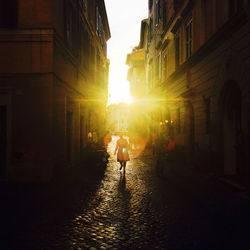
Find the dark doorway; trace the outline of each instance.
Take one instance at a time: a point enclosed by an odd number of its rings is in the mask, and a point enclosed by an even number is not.
[[[82,150],[84,145],[84,137],[83,139],[84,135],[84,117],[82,116],[80,116],[80,150]]]
[[[72,158],[72,135],[73,119],[73,113],[71,112],[67,112],[67,117],[66,138],[66,150],[67,158],[67,162],[70,163]]]
[[[6,173],[6,162],[7,144],[7,107],[5,106],[0,106],[0,178],[1,178],[5,177]]]
[[[191,103],[188,103],[186,106],[186,117],[185,121],[186,121],[185,127],[186,141],[187,155],[187,159],[188,163],[193,164],[195,152],[195,136],[194,117],[194,112],[193,107]]]
[[[220,106],[221,110],[222,126],[222,145],[223,153],[222,151],[223,159],[223,163],[224,167],[223,171],[225,175],[240,175],[244,174],[244,138],[242,130],[241,118],[241,92],[239,87],[237,83],[232,81],[226,83],[222,92]]]

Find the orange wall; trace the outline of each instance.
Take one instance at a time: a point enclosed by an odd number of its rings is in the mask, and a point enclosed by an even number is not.
[[[52,72],[53,63],[53,47],[52,38],[46,39],[46,42],[36,41],[38,36],[41,40],[42,35],[33,36],[34,42],[24,41],[29,37],[24,34],[21,38],[16,35],[16,40],[14,42],[15,36],[12,36],[13,41],[11,42],[6,41],[1,43],[0,50],[1,59],[0,64],[0,73],[35,73]]]
[[[51,27],[52,21],[52,1],[54,0],[19,0],[19,14],[18,12],[19,27],[24,28],[30,28],[39,27],[43,28],[47,27]]]

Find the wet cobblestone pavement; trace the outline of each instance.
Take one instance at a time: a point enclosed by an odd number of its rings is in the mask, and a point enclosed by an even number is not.
[[[119,165],[112,154],[104,177],[98,185],[96,192],[91,195],[87,203],[81,204],[81,197],[79,197],[79,207],[74,213],[64,217],[47,215],[20,231],[12,239],[4,249],[92,249],[218,249],[250,249],[249,226],[249,199],[243,197],[212,179],[204,177],[200,178],[192,175],[185,175],[171,174],[167,180],[161,180],[155,175],[154,162],[150,155],[145,155],[129,162],[125,175],[119,169]],[[112,153],[114,142],[109,146]]]

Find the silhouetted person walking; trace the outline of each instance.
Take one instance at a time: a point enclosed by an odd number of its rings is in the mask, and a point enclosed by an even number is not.
[[[116,154],[117,150],[118,150],[117,156],[117,160],[120,164],[121,165],[120,170],[123,168],[124,173],[125,171],[127,161],[129,161],[130,160],[128,152],[129,145],[127,140],[123,137],[123,133],[122,135],[121,133],[120,138],[117,142],[114,154]]]

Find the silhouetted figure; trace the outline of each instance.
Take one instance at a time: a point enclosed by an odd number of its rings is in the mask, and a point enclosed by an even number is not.
[[[92,134],[90,130],[88,133],[88,141],[91,142],[92,142]]]
[[[168,140],[167,153],[167,160],[172,163],[173,163],[174,158],[175,146],[175,141],[173,136],[170,136]]]
[[[109,131],[108,130],[104,138],[104,144],[106,151],[108,147],[108,145],[112,140],[112,139],[111,135]]]
[[[120,164],[121,165],[120,170],[123,168],[124,173],[125,171],[127,161],[129,161],[130,160],[128,152],[129,145],[127,140],[124,138],[122,134],[121,133],[120,138],[117,142],[114,154],[116,154],[117,150],[118,150],[117,156],[117,160]]]

